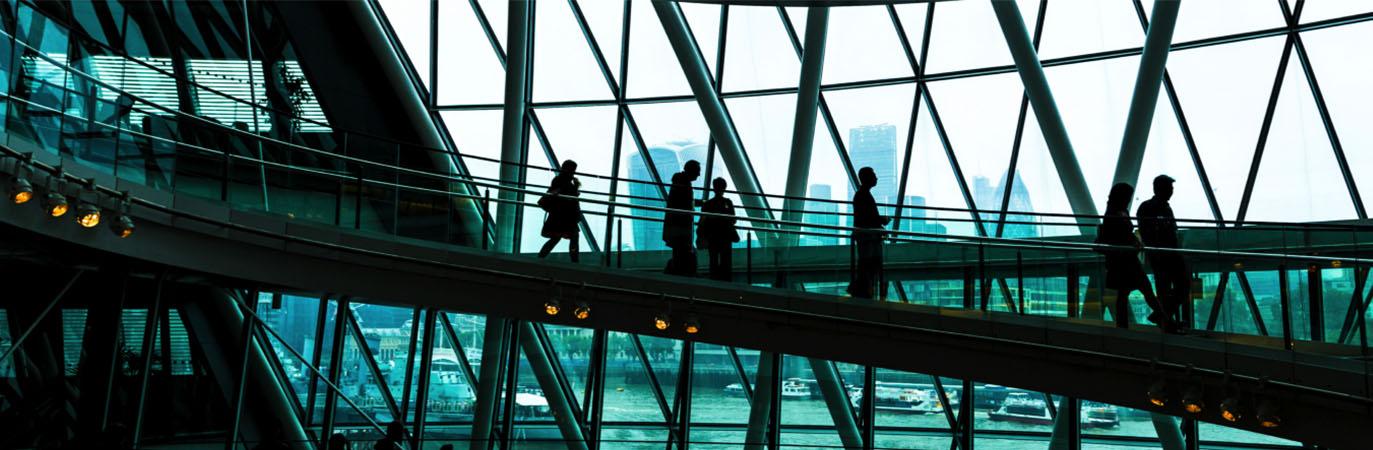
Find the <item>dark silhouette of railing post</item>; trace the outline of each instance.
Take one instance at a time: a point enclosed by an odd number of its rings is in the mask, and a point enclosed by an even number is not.
[[[747,235],[746,244],[746,280],[747,284],[752,285],[753,283],[753,261],[752,257],[753,241],[753,232],[749,231]]]
[[[1016,257],[1017,296],[1018,315],[1026,315],[1026,309],[1024,293],[1025,288],[1024,286],[1023,265],[1022,252],[1017,250]]]
[[[489,250],[489,242],[485,235],[490,228],[490,216],[489,212],[490,198],[490,189],[485,189],[483,193],[482,206],[482,226],[480,234],[481,245],[483,250]]]
[[[1294,348],[1293,343],[1290,304],[1290,296],[1288,290],[1288,276],[1285,264],[1278,264],[1278,271],[1279,291],[1281,315],[1281,323],[1283,331],[1283,344],[1285,349],[1290,350]]]
[[[1067,297],[1066,301],[1067,317],[1072,318],[1078,317],[1079,313],[1080,285],[1080,276],[1076,264],[1069,263],[1067,267],[1067,287],[1066,289]]]

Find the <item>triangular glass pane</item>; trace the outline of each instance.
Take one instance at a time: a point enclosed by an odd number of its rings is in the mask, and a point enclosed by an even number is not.
[[[793,29],[796,34],[798,46],[805,36],[809,7],[785,7],[786,16]]]
[[[561,1],[536,2],[536,13],[534,46],[533,83],[532,98],[539,102],[611,99],[615,96],[609,88],[592,51],[581,30],[568,3]]]
[[[1019,156],[1016,167],[1016,177],[1011,186],[1012,190],[1008,211],[1031,211],[1041,213],[1073,213],[1061,179],[1043,138],[1039,124],[1031,107],[1027,112]],[[1080,234],[1080,229],[1071,219],[1010,214],[1007,221],[1036,222],[1032,225],[1028,224],[1008,225],[1003,231],[1003,236],[1009,237],[1024,236],[1070,236]]]
[[[1235,273],[1230,273],[1226,286],[1226,290],[1221,296],[1221,305],[1215,331],[1231,333],[1257,335],[1259,333],[1238,277]],[[1207,296],[1213,298],[1210,290]]]
[[[385,388],[385,381],[376,379],[364,358],[374,358],[379,349],[358,346],[354,333],[350,329],[345,336],[343,349],[342,372],[339,380],[340,396],[335,421],[342,424],[366,424],[368,418],[379,423],[387,423],[394,420],[381,390]],[[345,397],[358,407],[356,409],[343,399]]]
[[[1094,0],[1055,1],[1046,16],[1039,50],[1040,59],[1084,54],[1142,46],[1144,35],[1136,13],[1129,2],[1105,2]]]
[[[1169,59],[1169,70],[1221,210],[1226,219],[1232,220],[1239,206],[1253,154],[1284,42],[1282,36],[1219,46],[1173,52]]]
[[[734,98],[726,100],[726,106],[730,111],[739,135],[764,192],[770,194],[781,195],[785,193],[786,181],[790,158],[792,131],[795,116],[796,94]],[[769,206],[774,209],[781,209],[783,201],[779,198],[769,198]]]
[[[825,52],[823,80],[826,84],[867,80],[914,76],[886,7],[877,6],[855,7],[833,8],[830,12]]]
[[[775,7],[731,7],[729,20],[726,56],[726,68],[723,87],[728,93],[747,90],[796,86],[799,78],[799,61]]]
[[[995,227],[1006,186],[1005,181],[1024,89],[1019,78],[1014,73],[956,79],[929,83],[928,87],[967,181],[977,208],[988,225],[988,233],[995,234]],[[1024,190],[1023,180],[1014,184]],[[1014,231],[1025,227],[1015,226]]]
[[[430,2],[406,0],[381,0],[379,3],[385,15],[421,80],[428,86],[429,80],[430,46],[430,21],[431,17]]]
[[[544,326],[565,376],[572,389],[573,400],[579,405],[585,404],[585,391],[590,365],[590,355],[592,347],[593,330],[588,328],[580,328],[551,325]]]
[[[1199,175],[1166,94],[1160,94],[1153,119],[1136,186],[1134,208],[1138,208],[1141,202],[1153,197],[1152,180],[1159,175],[1167,175],[1174,179],[1174,193],[1169,203],[1177,219],[1192,219],[1203,221],[1215,219],[1200,181]],[[1200,226],[1200,222],[1186,222],[1182,226]]]
[[[1373,84],[1369,84],[1365,74],[1373,73],[1373,57],[1362,51],[1363,43],[1373,39],[1373,23],[1362,23],[1302,33],[1304,42],[1321,87],[1326,104],[1344,148],[1344,152],[1366,207],[1373,207],[1373,176],[1369,173],[1373,165],[1373,153],[1362,148],[1373,141],[1373,128],[1366,126],[1366,118],[1373,117]],[[1308,9],[1316,3],[1308,3]]]
[[[1357,218],[1350,196],[1321,120],[1312,94],[1300,65],[1293,61],[1288,67],[1256,178],[1246,220],[1265,221],[1313,221],[1351,219]]]
[[[806,197],[814,200],[806,202],[803,222],[839,226],[847,224],[847,219],[840,215],[847,210],[847,205],[851,198],[845,198],[851,184],[850,177],[840,159],[838,150],[823,119],[816,123]],[[831,229],[810,229],[809,231],[828,235],[815,235],[805,236],[800,239],[801,245],[838,245],[847,232]],[[824,202],[820,200],[832,200],[835,202]]]
[[[313,356],[316,336],[315,332],[318,316],[319,299],[289,295],[282,295],[281,308],[272,308],[271,294],[267,294],[265,302],[260,299],[257,305],[257,314],[261,319],[261,323],[285,340],[269,339],[276,359],[280,364],[302,408],[306,407],[306,398],[309,388],[309,382],[315,374],[305,365]],[[293,355],[298,354],[308,359],[302,362]]]
[[[627,92],[630,97],[648,97],[692,94],[691,89],[683,73],[681,65],[650,2],[632,2],[630,58],[627,77],[628,81]]]
[[[514,2],[510,2],[499,0],[477,0],[476,2],[480,12],[486,19],[494,32],[498,42],[503,50],[509,47],[506,42],[508,38],[507,34],[508,26],[509,9]],[[440,13],[442,14],[444,7],[440,7]],[[448,2],[451,3],[464,3],[462,2]],[[453,25],[445,25],[445,27],[449,27]]]
[[[1267,3],[1258,5],[1248,0],[1209,0],[1202,2],[1187,2],[1180,9],[1172,42],[1177,43],[1212,37],[1285,26],[1280,4]],[[1154,0],[1144,0],[1143,5],[1146,12],[1152,15]]]
[[[1047,68],[1046,73],[1058,107],[1089,190],[1099,211],[1105,211],[1106,194],[1111,186],[1138,67],[1139,57],[1128,57]]]
[[[576,4],[580,7],[593,36],[614,76],[619,80],[619,70],[622,51],[623,22],[625,2],[594,0],[577,0]]]
[[[935,11],[926,71],[931,74],[966,69],[1014,64],[990,2],[946,2],[937,4]],[[1027,28],[1033,23],[1031,18],[1026,17]],[[908,27],[907,33],[916,32]]]
[[[500,59],[480,25],[469,2],[444,2],[439,9],[438,16],[441,25],[438,38],[438,104],[501,104],[503,100],[505,71]],[[499,37],[504,35],[505,27],[503,23],[498,27],[493,23],[493,32]],[[489,18],[491,11],[485,11]]]
[[[521,230],[519,252],[530,253],[537,253],[546,240],[541,234],[543,224],[548,218],[548,213],[537,205],[538,195],[526,192],[523,196]],[[552,163],[548,157],[547,143],[538,138],[533,134],[532,127],[528,127],[528,162],[530,169],[526,171],[524,188],[529,190],[542,192],[547,190],[555,175],[552,171],[535,169],[538,167],[551,167]]]
[[[414,309],[371,304],[359,305],[354,311],[361,329],[362,335],[370,349],[373,358],[381,372],[382,379],[379,384],[387,387],[398,403],[404,394],[403,388],[406,371],[406,365],[411,363],[408,343],[410,336],[410,325],[414,317]]]
[[[1328,1],[1312,1],[1305,4],[1301,15],[1300,22],[1305,23],[1354,15],[1373,11],[1373,5],[1368,2],[1353,0],[1338,0]]]
[[[692,34],[713,77],[718,71],[717,63],[719,48],[720,6],[694,3],[679,3],[686,18]]]
[[[902,28],[911,47],[912,53],[923,66],[924,61],[920,61],[922,48],[924,43],[926,20],[930,4],[914,3],[916,4],[900,4],[895,6]]]
[[[471,407],[476,403],[475,388],[468,378],[457,351],[457,345],[450,340],[441,321],[436,323],[436,328],[429,377],[428,405],[425,418],[427,422],[441,422],[448,423],[458,420],[465,420],[471,418]],[[479,365],[481,357],[480,343],[483,321],[481,317],[442,313],[447,315],[475,373],[479,373]],[[410,404],[414,405],[413,399]]]
[[[781,444],[785,446],[826,447],[842,448],[843,444],[835,428],[835,423],[824,399],[812,368],[812,364],[829,365],[829,361],[789,355],[782,355],[780,423],[784,426],[806,426],[825,431],[806,433],[781,433]]]
[[[463,162],[472,175],[488,182],[499,179],[499,161],[501,153],[501,134],[503,115],[502,110],[472,110],[468,111],[441,111],[442,120],[457,148],[457,152],[463,156]]]
[[[659,426],[665,426],[662,410],[642,361],[634,344],[632,336],[626,333],[610,332],[607,350],[607,371],[618,375],[606,378],[605,385],[603,419],[607,422],[633,422]],[[649,357],[655,359],[661,357],[649,350]]]
[[[906,184],[903,215],[901,228],[906,231],[969,236],[978,234],[971,214],[966,211],[969,205],[963,196],[946,151],[939,137],[928,108],[922,101],[915,126],[915,138],[909,168],[904,176]],[[925,209],[924,207],[954,208],[958,210]],[[857,152],[851,148],[850,153]]]
[[[556,157],[561,161],[572,160],[578,162],[578,179],[581,183],[581,210],[594,236],[594,240],[604,248],[602,241],[605,224],[607,205],[595,203],[608,201],[612,169],[616,114],[616,106],[603,107],[551,108],[538,110],[538,117],[556,152]],[[558,245],[554,252],[565,252],[568,244],[564,242]],[[581,249],[584,253],[591,248],[584,239]]]

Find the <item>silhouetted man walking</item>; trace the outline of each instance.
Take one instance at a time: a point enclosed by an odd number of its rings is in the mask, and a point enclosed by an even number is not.
[[[1190,292],[1190,274],[1185,260],[1180,253],[1165,251],[1150,251],[1145,254],[1154,274],[1156,289],[1162,317],[1155,321],[1170,331],[1179,331],[1185,322],[1178,308],[1188,299]],[[1137,212],[1140,236],[1143,244],[1149,247],[1168,248],[1179,248],[1178,229],[1174,214],[1169,204],[1173,191],[1174,179],[1166,175],[1160,175],[1153,180],[1154,197],[1142,203]]]
[[[691,185],[700,176],[700,163],[691,159],[684,164],[683,171],[673,175],[668,194],[666,208],[678,211],[670,211],[665,214],[662,238],[667,246],[672,249],[671,257],[665,270],[667,274],[690,276],[695,276],[697,264],[694,247],[693,230],[693,217],[694,205]]]
[[[847,291],[852,296],[862,298],[873,298],[875,285],[883,265],[882,246],[883,228],[891,218],[884,217],[879,213],[875,200],[870,192],[873,187],[877,185],[878,179],[872,167],[863,167],[858,173],[860,185],[853,198],[854,228],[852,238],[857,250],[856,272]]]

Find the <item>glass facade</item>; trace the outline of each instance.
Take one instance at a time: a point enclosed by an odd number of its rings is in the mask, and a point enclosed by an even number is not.
[[[333,430],[369,442],[387,422],[404,421],[428,448],[470,439],[480,415],[491,413],[498,439],[513,448],[566,448],[565,420],[600,448],[739,447],[762,429],[771,443],[790,448],[842,447],[858,429],[872,432],[867,448],[1019,448],[1047,446],[1058,410],[1078,408],[1084,449],[1156,445],[1155,416],[1144,411],[998,385],[651,336],[540,324],[492,335],[506,319],[325,294],[238,292],[262,332],[254,336],[296,415],[316,440]],[[124,182],[227,203],[240,209],[435,244],[458,244],[457,206],[478,203],[447,184],[500,179],[508,2],[377,0],[435,117],[445,126],[467,180],[456,181],[410,170],[408,156],[436,150],[333,129],[324,110],[332,95],[299,59],[275,9],[250,2],[152,2],[129,9],[121,2],[4,2],[5,144],[20,142]],[[801,220],[809,234],[795,241],[821,255],[759,269],[757,283],[841,296],[848,275],[841,269],[808,270],[803,263],[840,264],[847,241],[831,227],[848,227],[855,169],[872,166],[880,180],[873,193],[885,214],[901,213],[893,229],[917,235],[892,254],[895,261],[932,264],[889,272],[881,297],[920,305],[991,310],[1049,317],[1112,318],[1095,256],[1024,255],[1070,269],[1022,273],[1020,248],[984,257],[981,247],[942,245],[967,236],[1083,240],[1084,228],[1062,214],[1075,212],[988,4],[973,1],[834,8],[830,15],[821,104]],[[744,216],[782,210],[789,170],[806,8],[679,4],[744,150],[745,172],[727,164],[650,1],[544,1],[534,4],[528,120],[529,163],[539,169],[573,158],[584,173],[583,251],[606,256],[582,261],[609,265],[612,248],[639,270],[661,268],[664,183],[690,159],[704,163],[699,188],[722,176],[733,189],[754,183],[769,197],[757,206],[730,192]],[[1178,180],[1174,209],[1219,250],[1271,244],[1282,251],[1314,248],[1306,229],[1284,229],[1249,241],[1216,225],[1245,221],[1308,222],[1365,218],[1358,194],[1371,160],[1362,150],[1365,85],[1355,76],[1373,8],[1314,2],[1289,21],[1287,7],[1216,2],[1183,7],[1140,178],[1166,173]],[[62,307],[50,321],[54,380],[92,386],[101,337],[115,336],[118,392],[137,393],[168,418],[143,428],[148,441],[224,440],[241,414],[224,361],[202,312],[129,306],[112,315],[96,307]],[[1150,2],[1018,2],[1033,31],[1092,200],[1103,206],[1129,104]],[[1208,330],[1354,345],[1367,319],[1366,267],[1254,264],[1208,258],[1195,268],[1192,321]],[[1191,439],[1204,448],[1292,447],[1297,443],[1207,424]],[[544,214],[529,198],[511,229],[519,230],[518,253],[538,248]],[[33,312],[0,309],[0,352],[7,352]],[[91,418],[84,410],[15,444],[63,439]],[[491,363],[503,378],[491,405],[481,403],[478,376]],[[29,376],[15,353],[0,360],[0,381],[17,384]],[[522,185],[534,195],[553,178],[547,170],[530,170]],[[16,414],[36,410],[4,396],[0,412]],[[1137,324],[1149,313],[1138,294],[1127,303]],[[142,406],[125,398],[109,407],[137,417]],[[772,240],[747,232],[737,247],[762,247]],[[754,407],[768,401],[770,426],[754,422]],[[155,380],[147,391],[132,387],[140,377]]]

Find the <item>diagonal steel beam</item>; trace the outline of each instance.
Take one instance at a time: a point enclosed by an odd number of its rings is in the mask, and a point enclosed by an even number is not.
[[[504,187],[497,195],[501,201],[497,206],[497,236],[496,251],[501,252],[516,252],[519,248],[518,238],[520,205],[524,197],[518,189],[524,187],[526,176],[527,149],[526,134],[527,120],[526,111],[529,94],[529,62],[532,51],[532,34],[533,2],[515,1],[509,3],[507,38],[510,52],[506,67],[501,153],[502,164],[499,169],[500,184]]]
[[[751,217],[762,219],[773,219],[773,214],[766,200],[762,195],[763,191],[742,144],[732,119],[720,95],[716,94],[713,81],[700,51],[691,35],[680,7],[676,2],[664,1],[652,1],[653,6],[714,138],[719,144],[720,154],[731,174],[735,179],[736,188]],[[771,228],[766,224],[757,224],[761,228]]]
[[[1306,0],[1298,0],[1295,14],[1285,0],[1277,1],[1288,24],[1289,33],[1293,38],[1297,55],[1315,102],[1325,131],[1329,140],[1342,176],[1354,206],[1359,219],[1367,219],[1368,216],[1343,148],[1321,89],[1300,34],[1298,24],[1298,15]]]
[[[1027,95],[1034,110],[1049,151],[1074,213],[1083,216],[1097,216],[1098,212],[1076,156],[1041,63],[1017,6],[1014,2],[990,1],[1025,88]],[[1079,217],[1078,222],[1082,233],[1086,235],[1095,234],[1095,219],[1088,217]]]
[[[1296,38],[1296,33],[1289,33],[1284,44],[1259,134],[1258,139],[1239,207],[1235,220],[1237,226],[1245,220],[1254,188],[1257,175],[1268,138],[1279,97]],[[1301,9],[1299,7],[1293,15],[1299,17]]]
[[[1152,21],[1147,27],[1146,35],[1118,158],[1114,176],[1114,183],[1125,183],[1135,186],[1138,181],[1140,167],[1143,160],[1152,123],[1180,6],[1180,0],[1158,0],[1153,4]]]
[[[1163,86],[1168,98],[1196,171],[1209,207],[1215,220],[1219,221],[1223,220],[1223,215],[1206,171],[1189,124],[1185,115],[1170,75],[1165,66],[1163,77]],[[1148,22],[1143,5],[1142,0],[1133,0],[1134,8],[1142,28],[1148,29]],[[1224,225],[1218,222],[1218,226]]]
[[[784,194],[783,220],[799,222],[803,219],[809,178],[821,81],[823,72],[829,13],[829,7],[808,7],[806,36],[799,77],[791,148]],[[797,235],[788,234],[783,246],[796,246]]]

